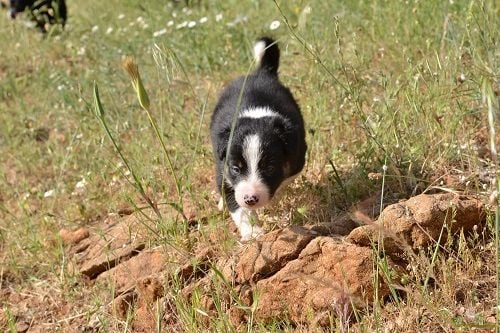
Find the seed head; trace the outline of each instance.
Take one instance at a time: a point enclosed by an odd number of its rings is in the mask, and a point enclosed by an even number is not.
[[[134,61],[131,57],[126,57],[123,61],[122,65],[125,70],[129,75],[131,79],[133,87],[137,94],[139,102],[142,108],[149,111],[150,103],[149,98],[147,93],[142,82],[137,64]]]

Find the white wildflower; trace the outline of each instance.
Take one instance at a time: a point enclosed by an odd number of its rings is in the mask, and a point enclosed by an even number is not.
[[[170,20],[169,22],[168,20],[167,27],[170,27],[174,25],[174,21],[173,20]]]
[[[113,32],[113,28],[112,27],[108,27],[106,31],[107,36],[108,35],[112,33]]]
[[[236,26],[238,24],[243,23],[248,21],[248,16],[238,15],[237,16],[232,22],[227,23],[227,26],[232,27]]]
[[[281,24],[280,21],[276,20],[275,20],[270,23],[269,28],[271,30],[275,30],[279,28]]]
[[[188,23],[189,22],[185,21],[181,23],[176,26],[176,30],[177,29],[185,28],[188,24]]]
[[[99,30],[99,26],[98,25],[94,25],[91,29],[91,32],[94,33],[98,31]]]
[[[81,190],[85,188],[87,184],[86,180],[84,179],[86,178],[82,178],[81,180],[77,182],[75,186],[75,190]]]
[[[77,52],[77,55],[81,56],[85,55],[86,51],[85,47],[82,46]]]
[[[165,28],[154,32],[153,35],[153,37],[157,37],[167,33],[167,29]]]
[[[196,26],[196,21],[190,21],[188,24],[188,28],[192,28]]]
[[[207,22],[208,20],[208,18],[206,17],[202,17],[201,19],[200,17],[199,23],[202,24]]]
[[[221,21],[223,17],[222,13],[218,13],[220,14],[216,14],[215,18],[216,22],[217,22]]]
[[[55,190],[52,189],[47,191],[44,194],[44,198],[48,198],[54,196]]]
[[[123,14],[119,14],[118,16],[118,20],[119,18],[120,20],[125,18],[125,15]]]
[[[384,172],[386,172],[388,168],[387,165],[384,164],[382,168]]]

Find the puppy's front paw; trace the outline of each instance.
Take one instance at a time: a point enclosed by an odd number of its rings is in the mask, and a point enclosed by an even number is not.
[[[244,208],[240,208],[230,213],[240,233],[242,242],[246,242],[263,234],[264,232],[262,228],[256,224],[257,222],[257,217],[254,211],[249,210]]]
[[[250,227],[244,231],[242,229],[241,234],[241,242],[246,242],[256,238],[261,235],[264,234],[264,230],[260,227],[256,225]]]

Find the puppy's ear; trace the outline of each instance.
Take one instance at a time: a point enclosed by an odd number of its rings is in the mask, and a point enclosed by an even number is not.
[[[217,133],[217,142],[216,149],[217,155],[220,161],[224,160],[226,156],[228,143],[230,134],[230,128],[226,128]]]

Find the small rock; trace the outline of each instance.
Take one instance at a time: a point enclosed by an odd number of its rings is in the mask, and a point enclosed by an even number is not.
[[[138,300],[138,306],[135,313],[133,324],[133,332],[154,332],[157,325],[157,312],[158,308],[157,305],[163,303],[160,298],[164,296],[164,290],[162,282],[158,278],[152,277],[148,277],[137,282]]]
[[[121,295],[115,298],[112,304],[113,313],[117,315],[119,318],[124,319],[126,318],[129,311],[131,309],[135,302],[137,298],[137,294],[134,292],[130,292]]]
[[[228,310],[228,316],[232,324],[237,328],[241,326],[248,321],[245,313],[245,311],[238,307],[234,306]],[[241,330],[236,330],[239,331]]]
[[[148,277],[143,279],[142,279],[137,282],[137,288],[139,297],[139,301],[143,304],[151,304],[164,295],[164,290],[162,281],[158,278],[154,277]]]
[[[85,228],[83,227],[71,232],[70,230],[64,228],[59,231],[59,235],[65,244],[69,245],[73,245],[78,243],[82,240],[88,237],[89,237],[89,231]]]
[[[290,261],[298,257],[303,248],[314,238],[314,233],[302,227],[294,226],[287,228],[273,231],[260,237],[243,250],[236,268],[236,281],[241,284],[248,283],[252,283],[269,276],[273,274],[282,268]]]
[[[492,316],[488,316],[486,319],[486,322],[489,323],[494,324],[496,323],[496,319],[495,315],[490,315]]]
[[[24,321],[19,321],[21,322],[16,322],[15,326],[16,332],[21,333],[27,332],[30,327],[29,323],[28,323]]]

